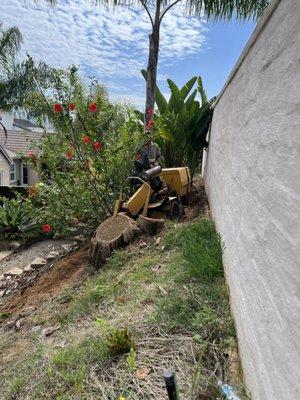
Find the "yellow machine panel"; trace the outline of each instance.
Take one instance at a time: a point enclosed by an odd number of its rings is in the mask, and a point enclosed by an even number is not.
[[[191,178],[189,168],[185,167],[181,167],[177,168],[166,168],[162,169],[162,171],[159,176],[163,179],[176,194],[182,196],[186,195],[189,193],[190,189]]]
[[[128,211],[130,215],[134,216],[138,214],[140,210],[144,207],[145,209],[145,213],[143,212],[143,216],[144,214],[146,215],[149,201],[151,193],[151,188],[149,184],[145,182],[142,185],[133,195],[127,202],[123,204],[123,208],[127,211]]]

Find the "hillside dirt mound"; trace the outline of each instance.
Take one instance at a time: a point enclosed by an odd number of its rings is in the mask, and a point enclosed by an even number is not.
[[[8,313],[19,311],[29,306],[39,305],[40,302],[51,297],[53,297],[60,293],[66,286],[72,286],[81,278],[88,273],[87,268],[87,254],[88,246],[86,245],[76,252],[61,259],[55,263],[51,269],[41,276],[30,286],[24,289],[19,293],[8,299],[1,311],[2,312],[10,312]]]
[[[196,176],[192,185],[192,189],[189,198],[189,202],[185,209],[185,215],[181,218],[181,222],[187,222],[191,221],[200,216],[207,218],[211,218],[209,208],[209,204],[206,195],[205,190],[201,176]]]
[[[136,222],[124,215],[117,215],[119,216],[109,218],[99,226],[90,244],[87,244],[74,253],[64,257],[55,263],[51,269],[47,271],[18,293],[10,297],[0,309],[0,312],[16,313],[30,306],[38,306],[43,301],[56,296],[63,291],[65,287],[74,287],[84,277],[90,273],[88,266],[89,263],[96,265],[100,264],[103,265],[114,248],[128,244],[136,234],[137,226]],[[194,180],[193,187],[190,198],[189,204],[185,209],[185,213],[180,222],[189,222],[201,215],[204,217],[209,217],[209,208],[204,189],[202,179]]]

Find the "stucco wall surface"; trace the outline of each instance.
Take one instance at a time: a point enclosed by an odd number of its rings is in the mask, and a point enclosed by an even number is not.
[[[210,135],[209,147],[204,164],[204,180],[213,216],[224,243],[224,263],[230,290],[232,309],[236,323],[240,352],[246,384],[254,400],[300,400],[300,192],[300,0],[279,0],[273,2],[267,10],[265,16],[248,44],[246,54],[235,69],[216,104]]]

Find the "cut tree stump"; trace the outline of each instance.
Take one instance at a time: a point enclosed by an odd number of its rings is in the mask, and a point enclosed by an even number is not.
[[[123,214],[119,214],[115,217],[113,216],[104,221],[100,224],[91,240],[91,242],[88,253],[88,259],[90,264],[96,268],[98,268],[102,266],[110,255],[112,251],[129,243],[139,231],[138,225],[134,220]]]
[[[153,236],[155,235],[163,229],[164,225],[164,219],[159,219],[151,218],[140,215],[137,220],[137,224],[138,226],[142,231],[144,233],[148,235]]]

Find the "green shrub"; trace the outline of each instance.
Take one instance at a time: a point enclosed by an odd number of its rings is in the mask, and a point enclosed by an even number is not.
[[[16,198],[10,199],[3,197],[0,199],[2,203],[0,207],[0,237],[5,240],[12,240],[16,239],[25,242],[38,237],[41,231],[41,227],[38,223],[35,213],[31,206],[30,200],[24,198],[19,193]]]
[[[64,232],[65,228],[79,220],[84,221],[88,220],[90,225],[95,225],[112,212],[114,201],[118,195],[121,184],[131,171],[136,150],[140,146],[142,135],[142,127],[138,126],[133,111],[129,108],[120,104],[111,103],[104,88],[93,79],[88,88],[79,78],[75,67],[66,72],[58,73],[53,82],[53,95],[47,98],[38,92],[31,100],[28,105],[32,115],[43,125],[47,128],[46,120],[54,127],[56,133],[46,133],[38,149],[39,157],[29,157],[28,162],[32,164],[42,178],[42,184],[37,185],[37,194],[32,198],[36,206],[41,209],[47,221],[52,224],[55,230]],[[76,108],[70,110],[71,105]]]
[[[130,352],[131,348],[136,348],[132,339],[131,333],[127,327],[126,328],[120,329],[115,329],[107,335],[108,345],[111,353],[117,355]]]
[[[193,77],[180,89],[171,79],[166,80],[170,90],[170,97],[168,101],[157,86],[156,89],[156,102],[158,109],[158,114],[154,117],[155,121],[155,127],[156,139],[161,148],[166,167],[176,167],[185,165],[189,166],[192,177],[199,163],[200,151],[207,146],[206,137],[212,119],[213,109],[212,105],[215,99],[208,100],[203,86],[201,77]],[[143,112],[135,111],[142,122],[144,118]],[[141,70],[145,80],[147,77],[147,71]]]

